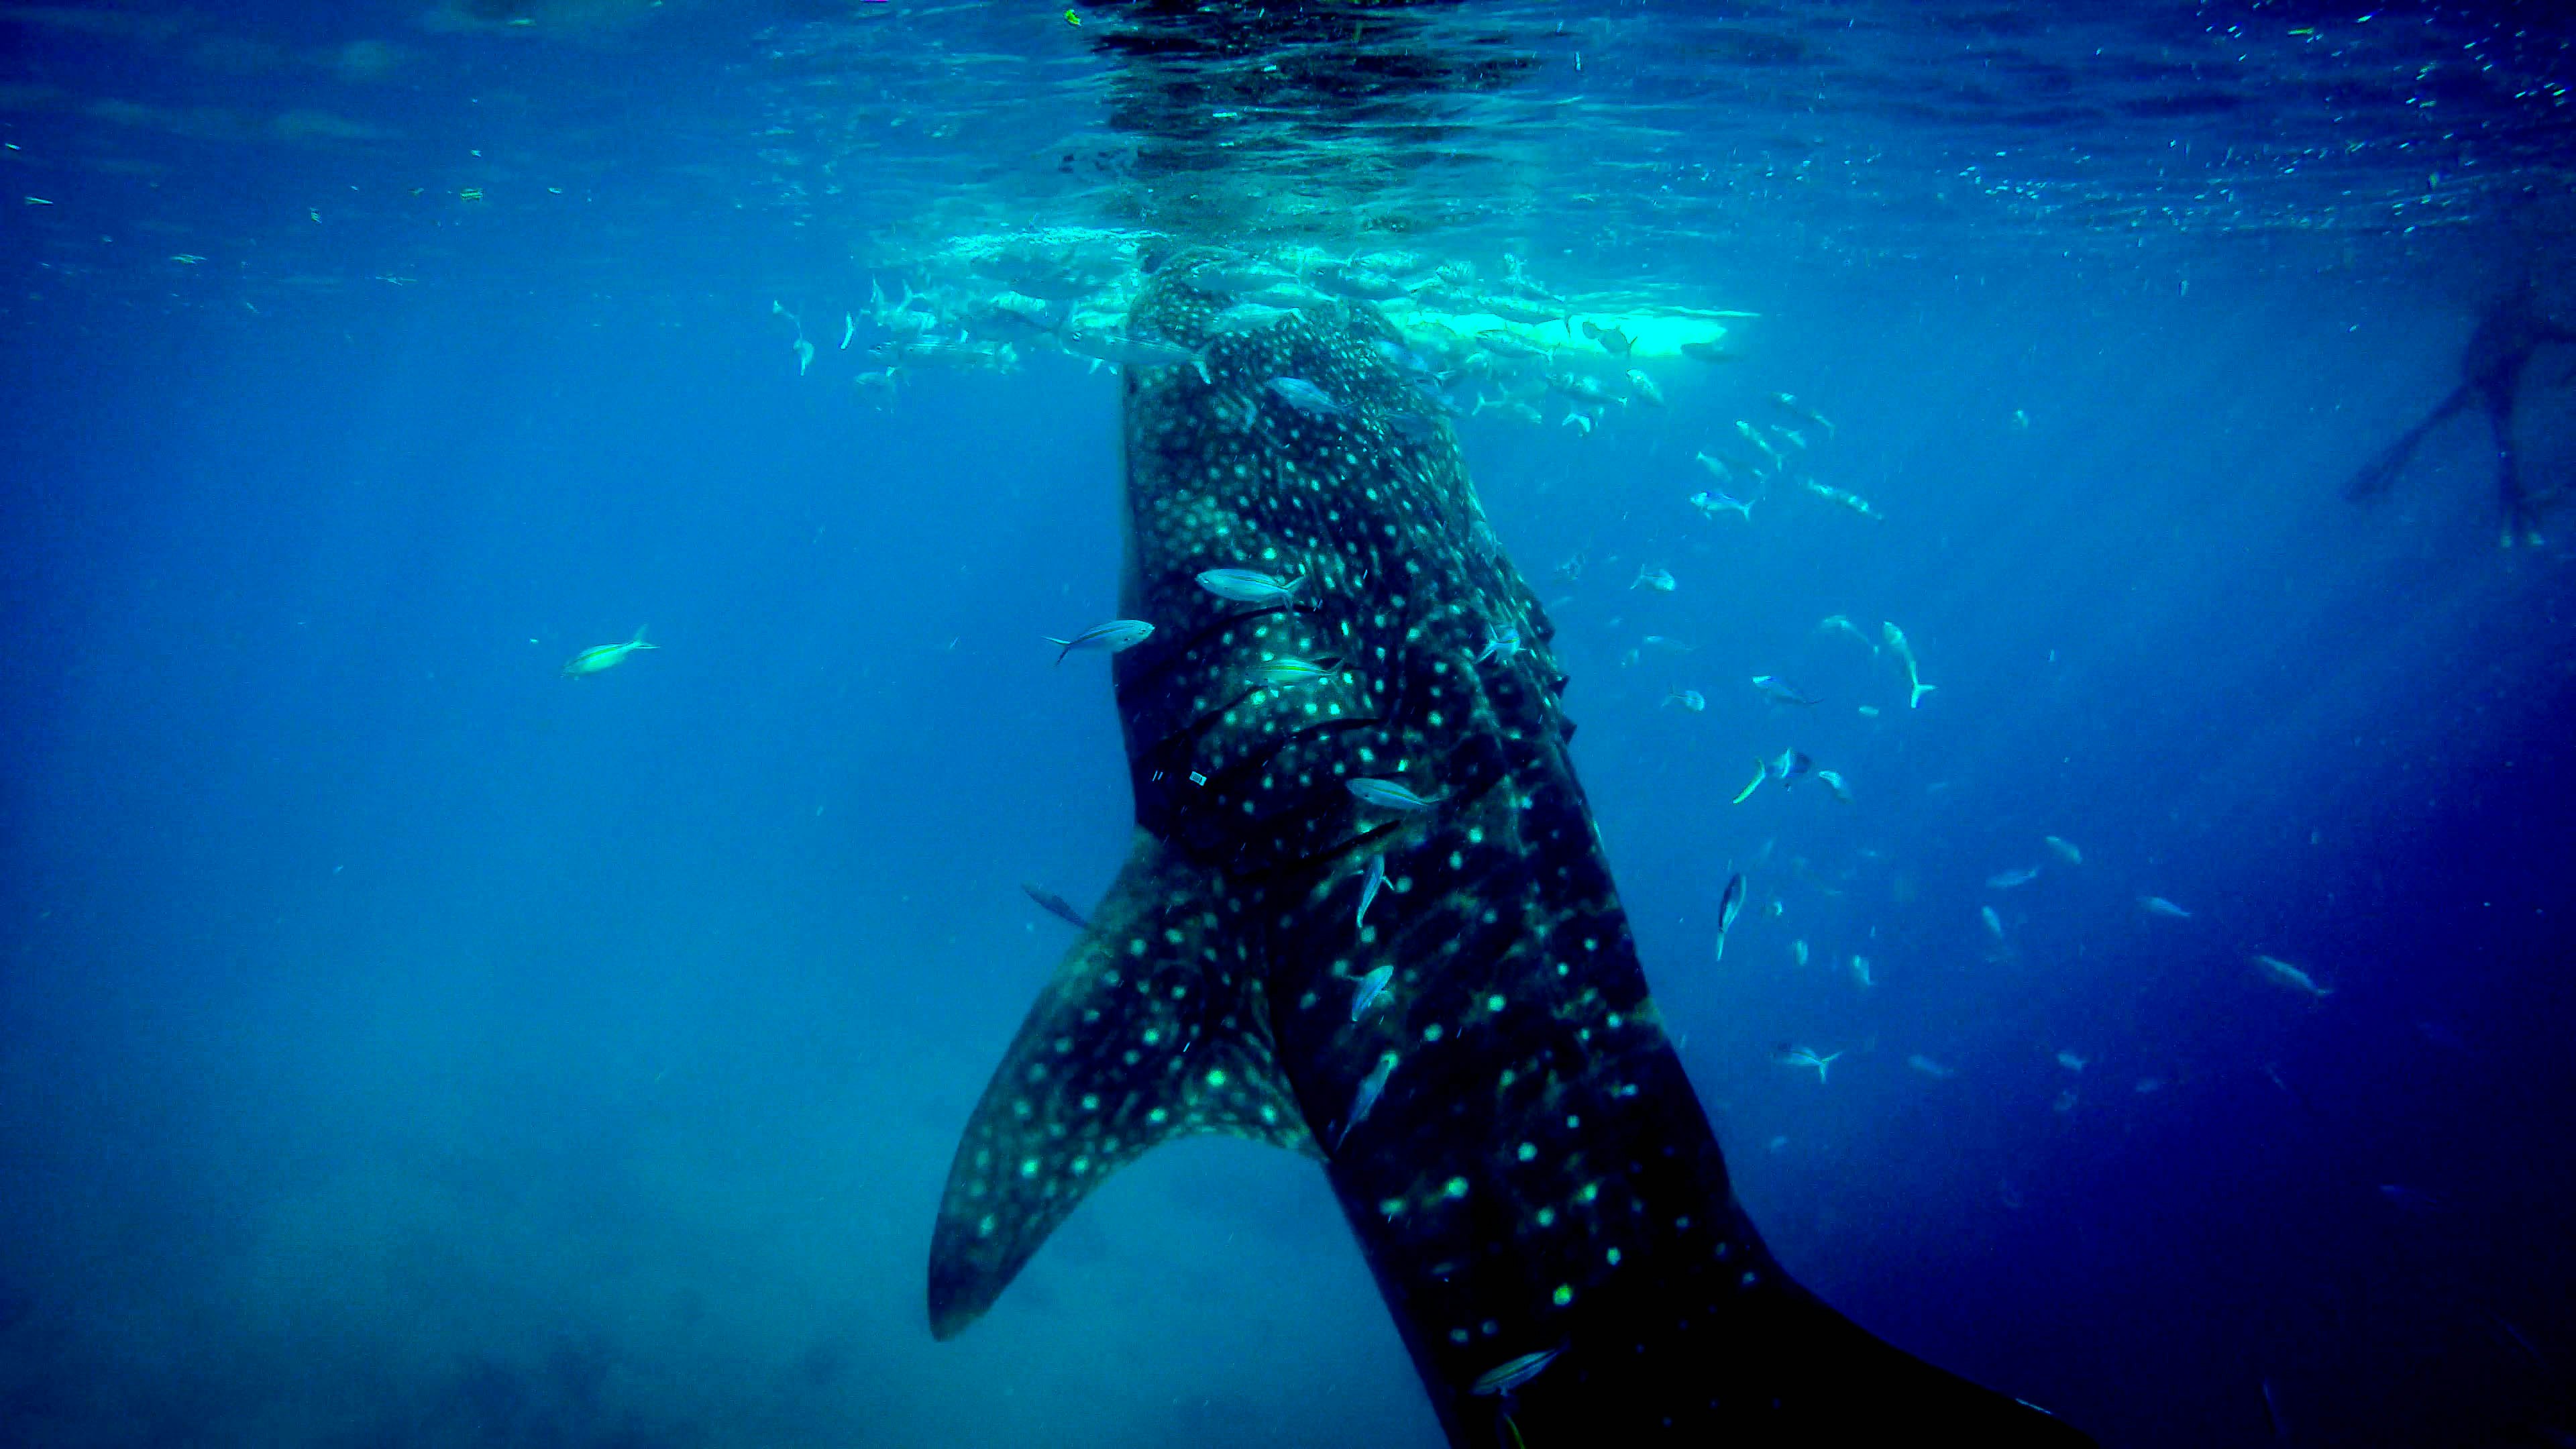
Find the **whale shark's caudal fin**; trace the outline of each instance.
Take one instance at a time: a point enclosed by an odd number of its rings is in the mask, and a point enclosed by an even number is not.
[[[1812,1444],[1894,1444],[1937,1441],[2004,1449],[2090,1449],[2093,1439],[2038,1407],[1959,1377],[1883,1341],[1802,1288],[1794,1287],[1765,1323],[1763,1345],[1746,1350],[1747,1363],[1720,1371],[1746,1379],[1745,1389],[1800,1405],[1797,1415],[1782,1417],[1780,1439],[1745,1441]]]
[[[1321,1156],[1272,1055],[1268,1010],[1256,976],[1245,969],[1242,923],[1231,920],[1219,878],[1142,834],[1133,856],[1029,1014],[973,1114],[954,1158],[934,1231],[929,1282],[930,1323],[938,1339],[953,1337],[989,1308],[1047,1237],[1098,1182],[1160,1142],[1197,1133],[1229,1133]]]

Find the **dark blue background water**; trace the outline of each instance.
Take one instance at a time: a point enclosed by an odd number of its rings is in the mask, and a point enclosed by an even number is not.
[[[526,285],[345,288],[253,311],[177,272],[160,302],[14,263],[0,395],[6,848],[0,902],[0,1442],[39,1444],[1431,1444],[1437,1434],[1380,1303],[1311,1164],[1230,1142],[1167,1149],[1101,1190],[971,1334],[934,1347],[920,1305],[929,1216],[963,1115],[1068,934],[1020,896],[1023,879],[1090,901],[1126,849],[1125,782],[1102,669],[1037,644],[1109,613],[1116,572],[1116,383],[1049,356],[1014,378],[932,377],[884,412],[852,400],[855,350],[798,377],[772,298],[815,317],[859,306],[866,280],[804,237],[738,251],[722,217],[668,227],[663,267],[569,288],[546,224],[457,228],[441,267]],[[1471,468],[1508,548],[1533,579],[1581,548],[1590,566],[1556,609],[1582,768],[1654,981],[1758,1223],[1801,1279],[1892,1341],[2056,1409],[2115,1445],[2561,1443],[2571,1416],[2569,848],[2576,579],[2565,546],[2499,555],[2477,425],[2437,433],[2395,499],[2355,511],[2335,483],[2448,387],[2475,286],[2271,268],[2247,253],[2122,271],[2007,252],[1873,268],[1803,263],[1789,250],[1698,259],[1727,303],[1764,312],[1732,368],[1664,371],[1670,411],[1612,419],[1592,438],[1479,418],[1463,430]],[[1782,496],[1710,524],[1681,501],[1708,482],[1690,459],[1784,388],[1836,418],[1816,471],[1882,506],[1883,524]],[[1756,758],[1794,744],[1852,781],[1848,807],[1807,786],[1728,805]],[[1899,670],[1817,620],[1901,623],[1938,690],[1909,712]],[[2526,434],[2536,475],[2563,480],[2576,451],[2565,394],[2534,401]],[[559,664],[642,623],[659,649],[577,682]],[[1736,868],[1766,901],[1710,960],[1718,890]],[[2261,979],[2251,953],[2288,957],[2335,989],[2316,1004]],[[1824,698],[1812,713],[1763,705],[1750,675],[1778,672]],[[1827,1084],[1772,1060],[1784,1040],[1842,1053]],[[1647,565],[1678,576],[1669,597],[1625,587]],[[1695,646],[1621,663],[1649,632]]]

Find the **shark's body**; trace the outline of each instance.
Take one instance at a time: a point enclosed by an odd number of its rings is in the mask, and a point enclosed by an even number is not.
[[[1914,1442],[1937,1436],[1990,1445],[2088,1443],[2048,1417],[1885,1347],[1783,1275],[1734,1201],[1716,1141],[1658,1019],[1571,761],[1548,619],[1485,525],[1449,429],[1389,423],[1423,403],[1372,342],[1394,335],[1372,311],[1213,337],[1207,324],[1227,299],[1190,290],[1173,265],[1141,297],[1131,324],[1197,349],[1205,364],[1129,372],[1125,403],[1127,561],[1120,612],[1159,627],[1114,665],[1140,829],[1135,853],[1024,1025],[966,1130],[939,1214],[929,1278],[933,1329],[946,1338],[981,1313],[1092,1185],[1157,1142],[1195,1131],[1244,1134],[1320,1157],[1452,1442],[1463,1445]],[[1193,582],[1206,569],[1309,575],[1299,608],[1228,603]],[[1278,656],[1337,664],[1321,682],[1262,688],[1254,672]],[[1348,781],[1394,780],[1435,805],[1400,813],[1358,799]],[[1278,406],[1268,382],[1301,378],[1337,401],[1338,415]],[[1388,888],[1362,926],[1353,912],[1370,857],[1383,854]],[[1371,1010],[1354,1012],[1354,987],[1381,964],[1394,975]],[[1477,662],[1497,627],[1517,628],[1521,650]]]

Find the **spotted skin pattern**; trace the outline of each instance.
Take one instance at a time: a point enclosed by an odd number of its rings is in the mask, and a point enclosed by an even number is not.
[[[1135,854],[1021,1029],[960,1142],[934,1235],[929,1296],[935,1333],[950,1337],[983,1311],[1093,1184],[1155,1143],[1195,1132],[1233,1132],[1320,1157],[1453,1443],[1817,1443],[1816,1435],[1961,1431],[1996,1445],[2088,1443],[2052,1419],[1887,1348],[1782,1274],[1735,1203],[1717,1144],[1659,1021],[1571,761],[1550,621],[1487,527],[1449,428],[1372,342],[1396,334],[1368,307],[1219,335],[1209,325],[1228,299],[1192,290],[1176,262],[1144,291],[1130,328],[1205,349],[1204,364],[1129,370],[1125,382],[1127,564],[1118,611],[1158,625],[1152,638],[1112,661],[1140,829]],[[1311,577],[1288,608],[1225,601],[1194,582],[1212,567]],[[1369,805],[1347,788],[1353,778],[1395,779],[1436,805],[1413,813]],[[1266,384],[1281,376],[1307,380],[1341,405],[1337,414],[1291,408]],[[1473,1392],[1499,1365],[1555,1349],[1544,1369],[1505,1393]],[[1279,657],[1331,663],[1321,680],[1268,687],[1256,671]],[[1375,854],[1388,877],[1377,907],[1355,928],[1352,895]],[[1353,985],[1381,964],[1394,969],[1380,1002],[1353,1022]],[[1396,1064],[1364,1117],[1350,1121],[1363,1084],[1391,1053]],[[1477,662],[1498,627],[1516,628],[1524,648]]]

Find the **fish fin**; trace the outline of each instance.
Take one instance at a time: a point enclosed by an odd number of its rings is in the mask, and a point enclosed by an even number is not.
[[[1740,1355],[1717,1371],[1800,1407],[1801,1443],[1821,1444],[1901,1442],[1934,1425],[1950,1437],[1994,1449],[2093,1449],[2094,1440],[2040,1407],[1967,1381],[1881,1340],[1799,1286],[1789,1282],[1762,1315]],[[1710,1392],[1725,1393],[1727,1384],[1711,1384]],[[1867,1393],[1852,1392],[1855,1384],[1869,1385]]]
[[[1056,663],[1060,666],[1064,658],[1068,656],[1072,645],[1071,640],[1058,638],[1051,636],[1041,636],[1045,642],[1053,643],[1060,646],[1060,652]]]
[[[1920,699],[1925,694],[1933,691],[1938,686],[1918,683],[1911,686],[1912,692],[1909,701],[1909,708],[1919,708]]]
[[[629,642],[629,648],[655,649],[659,647],[648,642],[645,637],[648,625],[639,625]]]
[[[1740,805],[1753,794],[1758,787],[1769,775],[1768,763],[1757,759],[1757,771],[1755,776],[1733,799],[1730,803]]]
[[[1266,1001],[1224,922],[1226,882],[1150,837],[1143,837],[1083,936],[1070,950],[1035,1003],[968,1122],[951,1167],[935,1226],[928,1274],[928,1303],[934,1337],[950,1339],[988,1309],[1049,1235],[1097,1184],[1153,1146],[1181,1136],[1220,1132],[1322,1156],[1274,1055]]]

